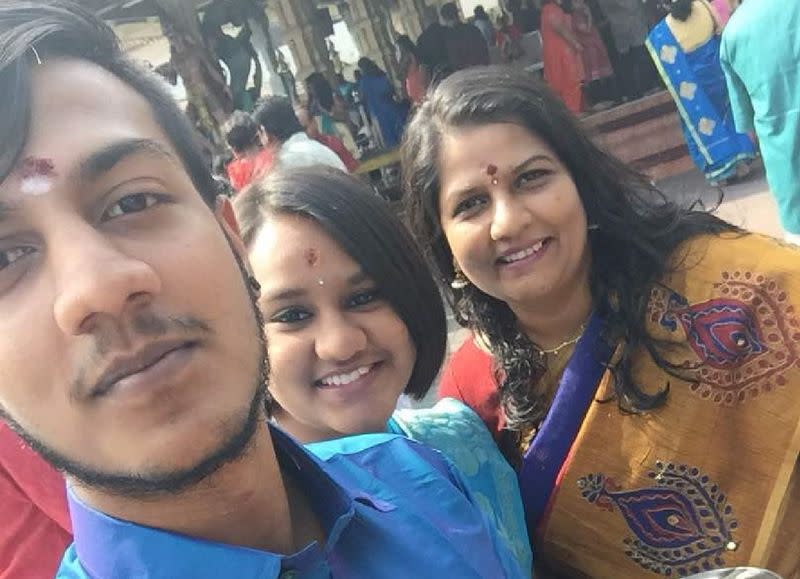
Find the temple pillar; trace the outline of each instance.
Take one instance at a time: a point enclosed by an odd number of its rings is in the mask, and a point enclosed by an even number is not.
[[[282,30],[285,41],[292,53],[297,70],[297,78],[300,83],[312,72],[320,72],[333,79],[333,66],[329,57],[325,40],[326,36],[319,26],[316,16],[316,6],[314,2],[307,0],[279,0],[274,5],[274,9]]]

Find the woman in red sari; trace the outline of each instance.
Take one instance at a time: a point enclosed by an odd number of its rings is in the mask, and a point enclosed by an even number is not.
[[[581,53],[584,48],[574,33],[571,16],[565,11],[567,0],[549,0],[543,8],[541,14],[541,30],[543,46],[544,76],[548,84],[559,96],[573,113],[579,113],[584,110],[584,102],[582,86],[584,75]]]

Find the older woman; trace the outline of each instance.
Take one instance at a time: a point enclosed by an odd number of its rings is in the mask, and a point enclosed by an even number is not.
[[[800,475],[796,466],[800,445],[800,252],[763,237],[750,235],[708,213],[675,205],[645,179],[594,146],[560,102],[537,82],[503,69],[485,68],[459,72],[441,83],[409,124],[403,149],[404,179],[413,229],[430,254],[460,322],[475,332],[447,364],[439,394],[459,398],[480,414],[517,470],[537,563],[568,577],[627,577],[682,576],[713,568],[745,564],[762,565],[794,577],[800,569],[796,538],[800,532]]]

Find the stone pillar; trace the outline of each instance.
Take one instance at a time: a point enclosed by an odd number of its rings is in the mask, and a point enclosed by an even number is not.
[[[414,41],[418,38],[425,26],[424,23],[423,15],[420,11],[420,7],[418,3],[413,0],[398,0],[397,5],[397,10],[393,12],[393,16],[400,30],[407,35]]]
[[[370,58],[383,69],[397,85],[399,81],[399,73],[393,34],[388,30],[392,26],[391,13],[381,0],[350,0],[348,6],[342,10],[342,14],[355,41],[361,55]]]
[[[285,40],[291,51],[297,68],[297,79],[301,84],[307,76],[313,72],[320,72],[333,79],[333,67],[330,61],[323,33],[318,28],[314,19],[316,3],[309,0],[279,0],[275,4],[275,13],[281,26]]]

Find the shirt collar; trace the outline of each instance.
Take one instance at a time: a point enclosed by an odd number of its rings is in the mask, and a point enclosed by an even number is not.
[[[80,563],[91,577],[105,578],[143,576],[155,579],[170,579],[181,576],[208,579],[226,576],[247,577],[277,577],[282,569],[292,568],[302,573],[303,567],[315,565],[323,554],[315,543],[290,556],[206,541],[113,518],[80,501],[70,488],[68,498],[74,533],[74,544]],[[358,504],[380,511],[386,510],[385,502],[354,489],[347,489],[336,482],[318,460],[287,434],[270,423],[269,427],[276,454],[282,469],[292,474],[308,497],[327,534],[325,553],[333,550],[339,537],[353,518]]]

